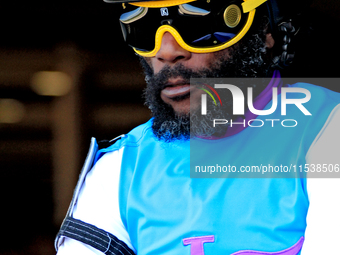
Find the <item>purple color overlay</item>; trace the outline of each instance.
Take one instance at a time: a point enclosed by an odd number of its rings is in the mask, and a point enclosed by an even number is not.
[[[185,246],[190,245],[191,245],[191,255],[204,255],[204,249],[203,244],[207,242],[212,243],[210,242],[214,242],[214,235],[209,235],[211,236],[203,236],[197,237],[185,238],[183,239],[183,243]]]

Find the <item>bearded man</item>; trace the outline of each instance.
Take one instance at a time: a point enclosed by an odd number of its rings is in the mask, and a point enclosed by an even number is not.
[[[340,140],[337,131],[340,124],[340,94],[306,83],[286,84],[277,69],[287,66],[293,58],[292,42],[297,31],[294,19],[301,7],[291,1],[269,0],[249,0],[203,1],[199,0],[123,1],[111,0],[107,2],[123,3],[120,21],[125,40],[140,56],[145,71],[147,87],[143,96],[154,117],[150,121],[119,137],[99,149],[94,138],[69,210],[56,240],[57,255],[76,254],[190,254],[194,255],[225,254],[334,254],[340,251],[337,240],[339,236],[339,204],[332,200],[338,198],[340,188],[336,179],[319,180],[306,178],[311,166],[327,165],[327,169],[337,173],[339,153],[336,147]],[[215,86],[209,83],[209,78],[248,77],[252,83],[240,82],[240,86]],[[254,99],[244,108],[243,102],[235,107],[235,95],[250,93]],[[271,172],[267,178],[243,174],[256,167],[264,172]],[[279,101],[287,113],[275,111]],[[214,174],[219,171],[222,175],[215,179],[205,173]],[[289,91],[298,93],[298,97],[288,98]],[[204,78],[204,82],[190,82],[194,78]],[[289,176],[273,176],[278,170]],[[214,125],[220,120],[229,125]],[[288,116],[286,122],[281,120],[282,115]],[[294,121],[294,125],[288,126],[287,121]],[[213,99],[207,102],[207,93]],[[204,101],[208,110],[202,110]],[[235,115],[235,108],[242,110]],[[220,100],[217,105],[214,95]],[[258,118],[265,113],[269,116]]]

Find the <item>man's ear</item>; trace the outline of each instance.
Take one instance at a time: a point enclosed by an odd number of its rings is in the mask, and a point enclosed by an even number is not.
[[[265,44],[268,49],[274,48],[273,47],[275,43],[274,38],[273,38],[271,33],[267,33],[266,36],[266,44]]]

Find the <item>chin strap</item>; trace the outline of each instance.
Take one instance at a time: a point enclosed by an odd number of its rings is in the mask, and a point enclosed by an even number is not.
[[[278,68],[282,69],[292,64],[295,54],[294,43],[292,43],[297,32],[296,28],[292,25],[292,20],[288,20],[287,22],[283,22],[278,25],[278,32],[276,38],[276,43],[279,43],[279,47],[278,47],[272,60],[272,66],[270,66],[274,68]]]

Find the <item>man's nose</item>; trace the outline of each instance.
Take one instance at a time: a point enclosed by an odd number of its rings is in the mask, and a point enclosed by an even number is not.
[[[168,64],[174,64],[178,62],[187,60],[191,58],[191,52],[188,51],[181,47],[171,33],[167,32],[165,32],[162,37],[161,46],[159,50],[156,54],[155,56],[158,60],[162,62],[166,62]]]

